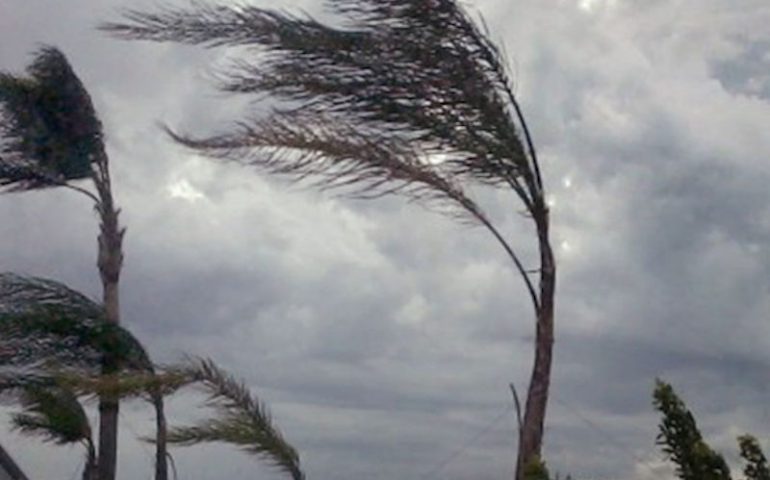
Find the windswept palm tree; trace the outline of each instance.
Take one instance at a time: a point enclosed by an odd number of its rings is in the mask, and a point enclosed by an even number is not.
[[[189,358],[186,362],[157,371],[143,346],[129,330],[108,321],[104,306],[56,281],[0,272],[0,366],[0,395],[15,394],[26,411],[13,417],[17,427],[26,433],[36,434],[59,444],[81,442],[88,448],[84,480],[101,479],[93,465],[98,458],[94,450],[90,427],[77,399],[83,396],[146,397],[154,403],[156,397],[170,394],[189,384],[198,384],[208,395],[207,405],[216,409],[217,415],[194,426],[174,428],[170,433],[168,442],[184,446],[205,442],[222,442],[232,444],[271,463],[297,480],[304,480],[297,452],[273,424],[266,406],[239,381],[216,365],[212,360]],[[108,375],[102,373],[101,366],[106,355],[112,356],[120,367],[118,372]]]
[[[62,52],[52,47],[44,47],[37,52],[27,70],[27,75],[0,74],[0,191],[15,192],[55,187],[65,187],[83,194],[93,201],[100,220],[97,263],[103,288],[103,301],[107,322],[120,324],[119,283],[123,259],[122,244],[125,231],[119,224],[119,209],[114,205],[108,158],[104,145],[102,128],[89,95]],[[99,472],[101,480],[114,480],[116,471],[119,403],[117,398],[100,397],[99,453]],[[167,480],[165,443],[159,438],[156,460],[156,480]],[[106,375],[120,369],[114,358],[107,355],[101,368]],[[157,398],[159,436],[163,435],[165,422],[162,412],[162,398]],[[90,178],[93,189],[85,188],[75,182]]]
[[[336,27],[311,18],[244,4],[194,2],[188,7],[164,6],[153,12],[125,10],[123,22],[103,24],[102,29],[119,38],[195,44],[211,47],[252,47],[240,50],[241,58],[222,74],[220,88],[230,93],[272,97],[280,102],[268,115],[249,116],[221,134],[202,138],[168,130],[176,141],[206,156],[243,162],[260,170],[298,180],[311,179],[321,188],[344,188],[353,196],[369,198],[392,194],[443,206],[446,212],[487,229],[500,244],[522,278],[535,314],[535,355],[519,435],[516,477],[521,480],[528,465],[539,463],[549,389],[554,335],[554,304],[556,268],[549,235],[550,218],[541,171],[532,136],[513,90],[505,60],[482,26],[475,23],[457,0],[326,0],[330,9],[344,18]],[[475,184],[511,189],[535,227],[538,255],[525,262],[483,209],[469,194],[467,186]]]
[[[87,449],[83,480],[98,480],[96,450],[89,421],[73,390],[59,381],[51,371],[51,365],[80,375],[100,373],[103,358],[109,350],[120,356],[120,362],[134,370],[144,371],[152,367],[144,349],[133,336],[118,325],[107,323],[103,307],[56,281],[26,277],[4,272],[0,276],[0,362],[4,367],[0,380],[0,391],[5,396],[11,395],[23,406],[23,412],[13,416],[13,426],[23,433],[40,436],[57,444],[81,443]]]

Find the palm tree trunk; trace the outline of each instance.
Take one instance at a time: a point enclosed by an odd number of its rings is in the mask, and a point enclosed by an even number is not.
[[[124,231],[119,227],[118,212],[114,206],[108,176],[104,175],[96,181],[100,199],[98,210],[101,218],[98,242],[98,265],[103,288],[103,301],[108,321],[115,324],[120,324],[119,295],[119,281],[123,259],[122,246]],[[119,412],[119,400],[117,396],[102,395],[99,400],[100,422],[98,464],[99,480],[115,480],[117,463],[118,418]],[[102,374],[112,374],[117,372],[119,366],[115,358],[108,354],[104,359],[102,367]]]
[[[93,443],[92,439],[88,438],[86,446],[87,447],[86,462],[84,468],[83,477],[82,475],[83,480],[99,480],[97,473],[97,461],[95,447]]]
[[[160,387],[157,392],[153,394],[153,402],[156,413],[156,450],[155,473],[155,480],[167,480],[168,476],[167,439],[167,426],[165,417],[163,396]]]
[[[535,357],[525,407],[525,412],[520,433],[516,469],[516,480],[525,480],[525,473],[530,465],[541,460],[544,424],[549,393],[554,335],[554,298],[556,282],[554,256],[548,237],[549,217],[547,207],[543,207],[540,215],[535,216],[538,233],[541,266],[540,273],[539,297],[540,301],[537,309]]]
[[[94,174],[93,180],[97,188],[99,199],[97,209],[100,216],[100,234],[98,238],[98,266],[103,288],[103,301],[108,321],[116,324],[120,323],[119,283],[123,259],[122,243],[125,231],[119,224],[119,210],[114,205],[106,153],[102,152],[102,157]],[[100,423],[98,465],[99,480],[115,480],[117,466],[119,398],[106,395],[102,395],[99,400]],[[156,453],[155,480],[167,480],[167,458],[166,423],[162,393],[159,388],[152,400],[156,413]],[[102,374],[116,373],[120,367],[114,358],[106,354],[102,367]]]

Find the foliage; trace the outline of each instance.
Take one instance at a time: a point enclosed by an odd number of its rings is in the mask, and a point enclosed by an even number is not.
[[[91,431],[87,416],[76,396],[70,391],[64,388],[52,386],[27,386],[20,394],[20,402],[25,412],[13,415],[13,423],[16,428],[25,433],[29,433],[43,436],[47,440],[59,444],[91,441]]]
[[[8,365],[30,366],[54,363],[62,367],[76,368],[80,371],[98,371],[105,355],[113,355],[123,369],[142,371],[152,371],[152,365],[146,351],[138,340],[127,330],[106,320],[103,307],[85,296],[56,281],[7,273],[0,273],[0,363]]]
[[[743,435],[738,437],[738,441],[740,449],[741,456],[747,463],[743,470],[747,480],[770,480],[770,469],[768,469],[767,459],[762,451],[756,438],[750,435]]]
[[[662,447],[663,451],[676,466],[676,474],[683,480],[731,480],[729,469],[722,455],[711,449],[702,437],[693,416],[684,403],[676,394],[670,384],[656,380],[653,403],[663,416],[657,441]],[[756,439],[749,434],[738,437],[741,457],[747,462],[744,471],[747,480],[770,480],[770,470],[768,470],[767,461]]]
[[[39,371],[33,375],[27,372],[4,372],[0,377],[0,395],[5,398],[12,398],[22,407],[22,411],[12,415],[13,428],[27,435],[42,437],[44,441],[52,442],[59,445],[82,444],[86,451],[83,480],[96,480],[96,452],[90,423],[76,392],[69,388],[54,376]]]
[[[547,468],[545,462],[538,458],[536,458],[531,460],[525,467],[523,472],[524,480],[550,480],[550,476]]]
[[[118,223],[119,210],[115,206],[112,197],[108,158],[104,148],[101,124],[95,112],[89,95],[62,53],[53,47],[43,47],[37,52],[27,70],[28,76],[17,76],[7,73],[0,73],[0,189],[7,191],[20,191],[53,186],[61,186],[83,193],[92,200],[100,218],[99,250],[97,262],[102,282],[107,323],[119,324],[118,284],[123,260],[122,243],[125,230]],[[116,399],[103,397],[100,400],[99,473],[103,480],[114,480],[117,461],[118,404]],[[115,373],[121,360],[119,351],[113,356],[111,348],[119,348],[119,330],[99,337],[109,343],[102,352],[101,365],[104,372]],[[165,452],[158,451],[157,480],[165,480]],[[96,192],[73,185],[70,181],[90,177]],[[45,323],[49,323],[41,315],[61,317],[61,312],[35,312]],[[162,398],[156,398],[156,409],[162,408]],[[166,444],[160,440],[157,449],[162,450]],[[158,409],[158,417],[164,414]]]
[[[266,459],[283,471],[291,475],[294,480],[301,480],[305,478],[300,466],[299,455],[293,447],[287,443],[280,431],[274,426],[267,408],[262,402],[252,395],[244,384],[221,369],[211,360],[198,359],[191,360],[185,365],[170,369],[173,374],[186,377],[192,382],[200,384],[209,395],[206,404],[216,409],[219,414],[214,418],[205,420],[193,426],[171,428],[168,437],[168,443],[184,446],[205,442],[225,442],[239,446],[245,451]]]
[[[528,149],[520,138],[517,119],[527,134],[500,52],[455,0],[331,0],[327,5],[346,19],[345,27],[335,28],[307,18],[246,5],[230,6],[195,2],[189,10],[166,7],[155,13],[126,11],[127,23],[107,23],[101,28],[120,38],[172,41],[211,46],[259,46],[262,53],[251,60],[240,60],[222,74],[221,88],[227,92],[257,95],[269,94],[285,103],[285,107],[273,109],[269,117],[242,120],[227,133],[201,139],[169,131],[178,142],[210,156],[241,161],[266,171],[296,179],[312,178],[322,188],[349,187],[351,195],[366,197],[393,194],[448,207],[447,212],[491,228],[485,213],[462,186],[467,180],[512,188],[531,215],[537,216],[545,207],[543,186],[535,154],[527,133]],[[535,291],[522,267],[522,274],[536,303]],[[503,245],[512,256],[510,245]]]
[[[658,380],[654,393],[654,405],[663,415],[657,440],[657,444],[662,446],[662,450],[675,463],[677,475],[683,480],[730,480],[729,468],[721,455],[713,451],[704,441],[698,429],[693,415],[686,407],[684,403],[675,393],[672,386]]]
[[[104,307],[64,285],[52,280],[2,273],[0,277],[0,363],[6,367],[2,380],[6,389],[36,381],[36,397],[63,401],[62,391],[73,397],[72,402],[62,404],[62,416],[77,403],[76,396],[83,393],[83,387],[65,379],[79,377],[87,378],[99,375],[106,360],[111,362],[119,368],[113,375],[102,379],[101,384],[108,383],[113,377],[129,372],[146,376],[154,376],[154,368],[144,347],[130,332],[118,324],[108,321]],[[45,424],[40,422],[43,417],[24,415],[16,417],[24,423],[24,432],[44,431]],[[87,443],[88,451],[84,479],[96,475],[94,446],[90,439]],[[163,415],[161,392],[149,391],[149,395],[156,406],[156,413]],[[41,405],[50,406],[50,402]]]
[[[55,372],[57,382],[71,389],[80,396],[108,396],[120,398],[144,397],[152,402],[155,395],[164,396],[171,394],[195,380],[181,372],[173,370],[169,372],[157,372],[152,373],[136,372],[122,372],[114,374],[92,375],[92,376],[69,372]]]
[[[27,70],[27,76],[16,76],[6,73],[0,73],[0,137],[0,185],[15,190],[25,190],[60,184],[68,180],[85,178],[91,176],[91,164],[97,160],[97,154],[103,148],[101,126],[95,114],[90,97],[63,54],[54,47],[43,47],[35,55]]]

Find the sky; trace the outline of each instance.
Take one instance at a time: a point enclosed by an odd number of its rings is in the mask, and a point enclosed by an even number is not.
[[[162,122],[191,132],[213,132],[261,106],[216,92],[210,80],[234,52],[109,39],[94,29],[99,22],[118,18],[119,7],[150,7],[158,2],[115,0],[0,0],[0,70],[20,72],[41,43],[61,48],[90,92],[105,128],[117,198],[127,230],[122,295],[123,320],[159,362],[172,362],[187,354],[210,357],[241,378],[270,406],[276,423],[297,448],[309,479],[495,479],[512,477],[516,436],[509,382],[524,392],[532,359],[533,317],[523,284],[492,236],[395,197],[364,203],[302,188],[239,166],[217,164],[176,147],[157,127]],[[752,431],[767,448],[770,419],[770,187],[770,4],[761,0],[467,0],[468,9],[485,17],[494,40],[506,46],[516,90],[539,151],[553,212],[552,236],[558,259],[555,359],[544,450],[550,470],[583,479],[647,480],[673,478],[655,443],[658,419],[650,402],[656,376],[671,382],[693,410],[707,439],[738,469],[736,435]],[[100,293],[95,261],[97,221],[86,197],[56,190],[0,197],[0,270],[54,278],[97,298]],[[180,479],[279,477],[269,466],[229,447],[213,445],[173,450]],[[77,478],[83,457],[77,448],[51,447],[9,432],[5,409],[0,440],[32,478]],[[151,433],[152,411],[146,404],[126,403],[122,407],[119,479],[151,478],[152,449],[135,438]],[[514,198],[505,191],[476,189],[473,195],[530,262],[534,262],[531,230]],[[191,391],[172,400],[168,411],[173,423],[185,423],[206,414]],[[252,0],[257,6],[280,6],[323,14],[321,1],[272,2]]]

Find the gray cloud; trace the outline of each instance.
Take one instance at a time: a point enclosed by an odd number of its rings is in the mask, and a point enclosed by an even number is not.
[[[63,48],[92,93],[107,130],[118,198],[128,230],[123,294],[124,320],[162,361],[174,360],[184,352],[211,356],[245,379],[273,408],[277,422],[299,448],[310,478],[510,478],[515,440],[508,381],[524,390],[531,360],[532,317],[521,282],[489,235],[395,199],[362,204],[311,192],[231,166],[222,166],[194,157],[170,144],[157,129],[158,122],[206,133],[243,113],[246,99],[225,99],[210,88],[211,65],[227,60],[223,52],[108,40],[92,29],[98,21],[113,17],[120,0],[58,2],[0,0],[0,68],[20,70],[39,41]],[[560,261],[554,394],[547,433],[547,456],[552,469],[586,478],[663,479],[668,471],[654,445],[657,419],[649,403],[655,376],[671,380],[695,410],[708,436],[735,459],[734,436],[766,424],[770,299],[770,152],[766,25],[770,12],[764,1],[686,0],[680,2],[604,0],[474,1],[509,52],[518,91],[538,142],[554,204],[554,234]],[[99,297],[94,261],[96,221],[88,203],[66,191],[4,196],[0,205],[0,257],[3,269],[54,277]],[[214,446],[179,450],[176,456],[182,478],[249,478],[271,471],[232,449]],[[53,479],[78,468],[79,451],[51,448],[4,432],[0,439],[32,476]],[[150,455],[133,437],[152,428],[149,409],[129,403],[124,409],[120,473],[125,479],[149,476]],[[507,193],[478,190],[474,193],[525,254],[532,251],[530,232]],[[182,422],[198,415],[192,395],[173,401],[170,415]],[[302,5],[318,12],[315,1]]]

